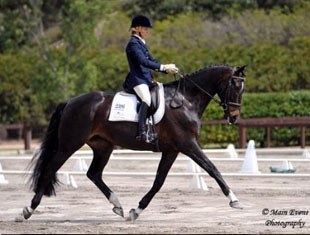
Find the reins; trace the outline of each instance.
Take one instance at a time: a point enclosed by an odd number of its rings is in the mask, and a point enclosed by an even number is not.
[[[191,83],[215,102],[225,110],[227,110],[229,105],[240,107],[241,105],[242,104],[231,102],[227,102],[227,99],[229,96],[231,88],[232,79],[239,79],[243,81],[244,81],[244,78],[242,77],[232,75],[229,80],[228,84],[227,85],[225,97],[223,102],[213,96],[199,85],[189,77],[186,77],[182,72],[178,71],[174,76],[175,80],[177,80],[176,78],[176,74],[179,75],[180,79],[177,88],[173,97],[174,100],[174,98],[178,92],[180,88],[180,85],[182,80],[184,81],[183,88],[183,94],[184,94],[185,90],[185,85],[186,79],[191,82]],[[183,105],[184,95],[182,97],[182,103]],[[171,104],[173,100],[172,100],[170,104],[171,107]]]
[[[185,91],[185,82],[186,78],[188,80],[201,91],[214,101],[220,106],[224,107],[225,105],[225,104],[213,96],[208,92],[205,90],[190,78],[185,76],[184,75],[182,72],[178,71],[177,73],[180,77],[181,78],[176,91],[176,93],[179,89],[179,88],[182,78],[184,81],[183,91]]]

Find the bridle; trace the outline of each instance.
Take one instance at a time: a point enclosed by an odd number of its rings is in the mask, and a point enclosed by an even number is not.
[[[232,75],[229,79],[227,86],[224,90],[225,91],[226,91],[225,95],[222,97],[224,97],[224,101],[220,102],[219,105],[223,107],[224,111],[229,110],[227,109],[231,106],[236,107],[240,109],[241,107],[241,103],[239,103],[228,101],[228,99],[230,96],[230,95],[232,88],[232,82],[235,78],[235,80],[239,80],[243,82],[244,82],[245,78],[244,77],[236,76]]]
[[[229,99],[232,87],[232,82],[234,79],[243,81],[244,83],[245,78],[243,77],[232,75],[231,76],[229,79],[227,86],[223,91],[226,91],[226,94],[224,95],[224,99],[223,101],[218,99],[213,96],[199,85],[190,78],[189,77],[185,77],[183,73],[179,71],[178,70],[177,75],[179,75],[181,79],[185,80],[186,79],[189,81],[200,90],[219,105],[220,106],[222,107],[224,111],[227,111],[230,106],[238,107],[239,108],[241,107],[241,103],[237,103],[228,101],[228,99]],[[184,84],[183,88],[183,90],[185,86]],[[179,90],[179,85],[178,88]]]

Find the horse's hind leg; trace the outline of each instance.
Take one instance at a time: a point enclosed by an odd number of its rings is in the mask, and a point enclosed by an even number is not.
[[[94,154],[94,157],[87,173],[87,177],[97,186],[109,201],[114,205],[113,210],[114,213],[123,217],[124,216],[123,209],[115,193],[103,182],[102,177],[102,173],[104,168],[108,162],[111,154],[113,150],[113,145],[109,143],[102,139],[98,140],[100,141],[92,142],[88,143],[92,149]]]
[[[35,190],[35,194],[32,200],[31,199],[31,203],[30,207],[24,207],[22,217],[18,217],[17,216],[16,221],[23,221],[21,220],[30,218],[34,211],[38,206],[40,204],[41,200],[44,195],[50,196],[53,194],[55,194],[53,185],[58,182],[54,182],[53,178],[55,177],[56,173],[66,161],[78,148],[76,149],[72,149],[69,151],[60,150],[56,152],[53,158],[44,169],[44,174],[41,173],[39,180],[39,182]],[[51,189],[52,186],[52,191]]]

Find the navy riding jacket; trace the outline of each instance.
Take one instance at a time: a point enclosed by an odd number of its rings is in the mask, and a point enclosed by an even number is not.
[[[136,86],[142,84],[147,84],[150,88],[153,84],[152,82],[153,76],[150,69],[157,71],[159,71],[161,64],[152,57],[145,44],[137,37],[132,35],[126,47],[126,53],[130,69],[130,70],[123,85],[126,90],[132,90]]]

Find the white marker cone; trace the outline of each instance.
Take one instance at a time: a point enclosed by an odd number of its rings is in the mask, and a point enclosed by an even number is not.
[[[191,173],[195,173],[196,171],[196,165],[194,161],[190,159],[190,160],[187,167],[187,171]]]
[[[193,173],[201,173],[202,171],[200,167],[199,168],[199,164],[198,166],[194,161],[190,159],[190,161],[187,168],[188,172]]]
[[[190,188],[197,189],[201,189],[207,191],[208,189],[208,187],[204,180],[202,176],[196,175],[194,175],[190,183]]]
[[[233,144],[229,144],[227,147],[228,155],[229,153],[230,158],[238,158],[238,155]]]
[[[78,188],[77,184],[72,174],[71,176],[69,173],[65,173],[64,175],[65,179],[65,185],[70,186],[72,186],[74,188]]]
[[[71,175],[69,176],[70,184],[73,188],[78,188],[78,186],[73,176],[74,175]]]
[[[291,162],[289,162],[289,170],[294,170],[294,168]]]
[[[245,156],[243,163],[241,172],[244,173],[260,174],[260,172],[258,169],[257,157],[256,156],[255,144],[254,140],[250,140],[246,151]]]
[[[208,190],[207,184],[205,182],[202,176],[195,174],[190,182],[190,188],[206,190]],[[201,169],[194,161],[190,160],[190,162],[188,166],[188,170],[192,173],[200,173],[201,171]]]
[[[288,160],[283,160],[282,164],[280,168],[282,170],[289,170],[289,165]]]
[[[306,158],[310,159],[310,151],[307,149],[306,148],[303,152],[303,157]]]
[[[205,191],[209,190],[208,189],[208,187],[204,180],[202,176],[199,176],[200,188],[201,189]]]
[[[281,167],[280,168],[281,170],[286,171],[290,170],[294,170],[293,165],[292,167],[292,163],[287,160],[284,160],[282,163]]]
[[[4,174],[0,174],[0,184],[8,184],[8,181],[5,179]],[[0,164],[0,172],[3,171],[1,163]]]
[[[85,161],[86,160],[84,160],[80,158],[78,158],[74,166],[74,170],[79,171],[87,171],[88,169],[88,167]]]

